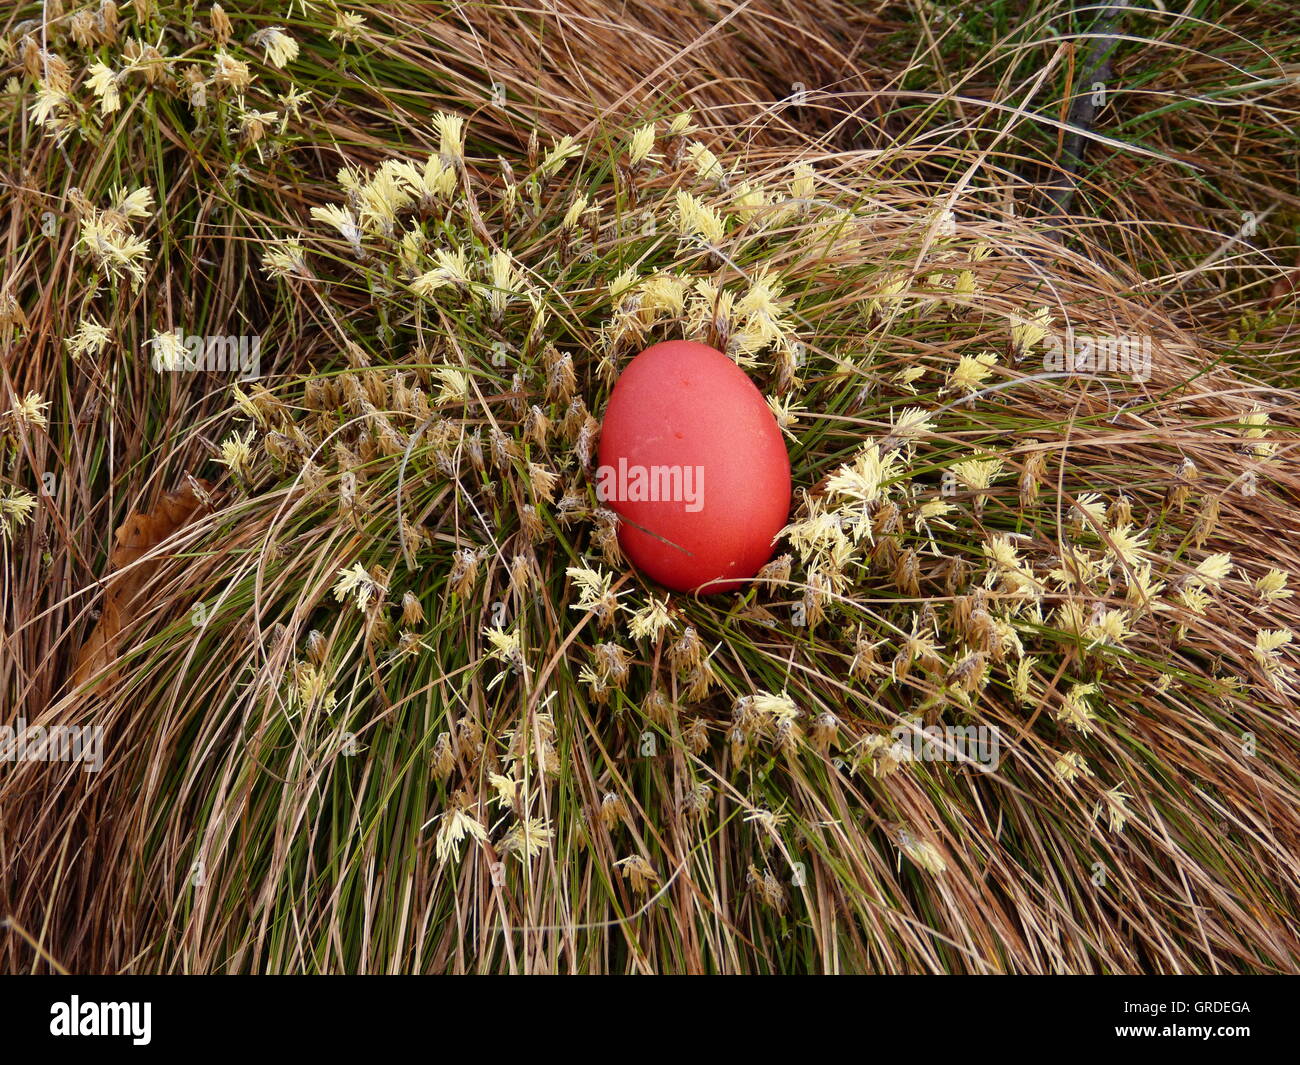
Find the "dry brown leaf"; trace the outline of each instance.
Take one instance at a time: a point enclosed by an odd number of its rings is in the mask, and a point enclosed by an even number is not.
[[[1298,256],[1295,267],[1285,271],[1277,278],[1271,287],[1267,306],[1271,308],[1277,308],[1300,289],[1300,256]]]
[[[78,688],[104,671],[117,654],[121,633],[139,614],[144,603],[139,597],[165,556],[161,555],[142,562],[142,558],[200,514],[210,511],[213,486],[202,479],[189,477],[180,489],[165,494],[153,511],[131,513],[115,533],[116,542],[109,559],[109,577],[100,618],[79,653],[72,677],[73,689]],[[103,684],[114,683],[118,674],[115,670],[104,678]]]

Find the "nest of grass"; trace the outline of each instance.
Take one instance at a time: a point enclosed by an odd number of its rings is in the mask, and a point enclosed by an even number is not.
[[[687,49],[678,12],[646,4],[447,8],[384,3],[359,22],[312,5],[292,26],[253,3],[186,23],[164,4],[70,11],[47,22],[45,43],[15,20],[5,38],[17,88],[5,96],[15,235],[3,317],[5,717],[101,726],[107,754],[100,773],[69,764],[17,762],[0,779],[0,897],[7,968],[93,971],[1294,972],[1300,959],[1296,731],[1295,393],[1236,372],[1093,239],[1091,225],[1027,220],[1006,205],[1007,158],[977,143],[944,146],[941,174],[924,130],[904,125],[886,148],[861,143],[862,100],[793,116],[769,98],[797,70],[868,93],[877,73],[858,61],[868,16],[771,2],[699,11]],[[797,499],[775,561],[739,596],[670,596],[628,567],[591,475],[602,409],[622,365],[650,342],[698,339],[728,352],[765,392],[788,440]],[[1057,370],[1050,356],[1071,336],[1138,338],[1150,374],[1085,375]],[[262,376],[179,372],[187,336],[259,335]],[[914,740],[934,727],[983,729],[1000,744],[995,766],[936,756]]]

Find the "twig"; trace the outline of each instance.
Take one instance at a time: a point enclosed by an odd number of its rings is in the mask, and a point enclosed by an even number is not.
[[[1049,213],[1060,217],[1068,214],[1077,191],[1078,178],[1092,126],[1100,107],[1090,86],[1098,82],[1107,83],[1112,75],[1111,57],[1118,40],[1112,33],[1121,9],[1118,5],[1107,8],[1098,19],[1091,33],[1096,32],[1080,83],[1086,90],[1076,95],[1068,114],[1067,123],[1071,131],[1065,136],[1057,163],[1060,176],[1046,191],[1053,208]]]

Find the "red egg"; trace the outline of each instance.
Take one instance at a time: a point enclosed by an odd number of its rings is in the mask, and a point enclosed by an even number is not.
[[[758,389],[734,362],[716,349],[695,342],[673,341],[654,345],[633,358],[617,381],[606,410],[600,438],[597,495],[620,516],[619,543],[631,562],[654,580],[677,591],[723,592],[737,589],[772,557],[774,539],[787,522],[791,496],[790,464],[781,431]]]

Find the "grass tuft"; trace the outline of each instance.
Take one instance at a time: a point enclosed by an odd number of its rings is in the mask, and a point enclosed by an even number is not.
[[[138,0],[127,6],[20,5],[0,39],[8,241],[0,314],[0,578],[4,583],[3,720],[101,726],[105,766],[17,761],[0,774],[0,948],[9,971],[214,972],[1295,972],[1300,844],[1294,514],[1300,503],[1288,296],[1250,297],[1275,274],[1251,261],[1205,269],[1206,211],[1234,211],[1237,189],[1278,182],[1275,119],[1294,113],[1293,85],[1231,93],[1234,178],[1210,193],[1185,181],[1185,145],[1220,140],[1201,103],[1214,85],[1269,76],[1237,54],[1258,22],[1143,16],[1114,54],[1133,113],[1090,144],[1070,214],[1043,210],[1087,26],[979,18],[770,1],[683,11],[658,3],[278,5],[236,0],[225,11]],[[743,594],[708,598],[666,594],[628,566],[592,475],[601,414],[618,371],[647,344],[680,337],[714,344],[744,367],[772,404],[788,441],[797,498],[775,559]],[[1150,357],[1149,373],[1072,374],[1059,353],[1085,337],[1121,337]],[[261,375],[182,371],[190,337],[258,337]],[[996,767],[926,753],[931,727],[994,730]],[[1191,104],[1138,112],[1177,69],[1205,88]],[[1194,306],[1174,297],[1192,275],[1223,282]],[[1164,50],[1197,62],[1136,74],[1139,57]]]

